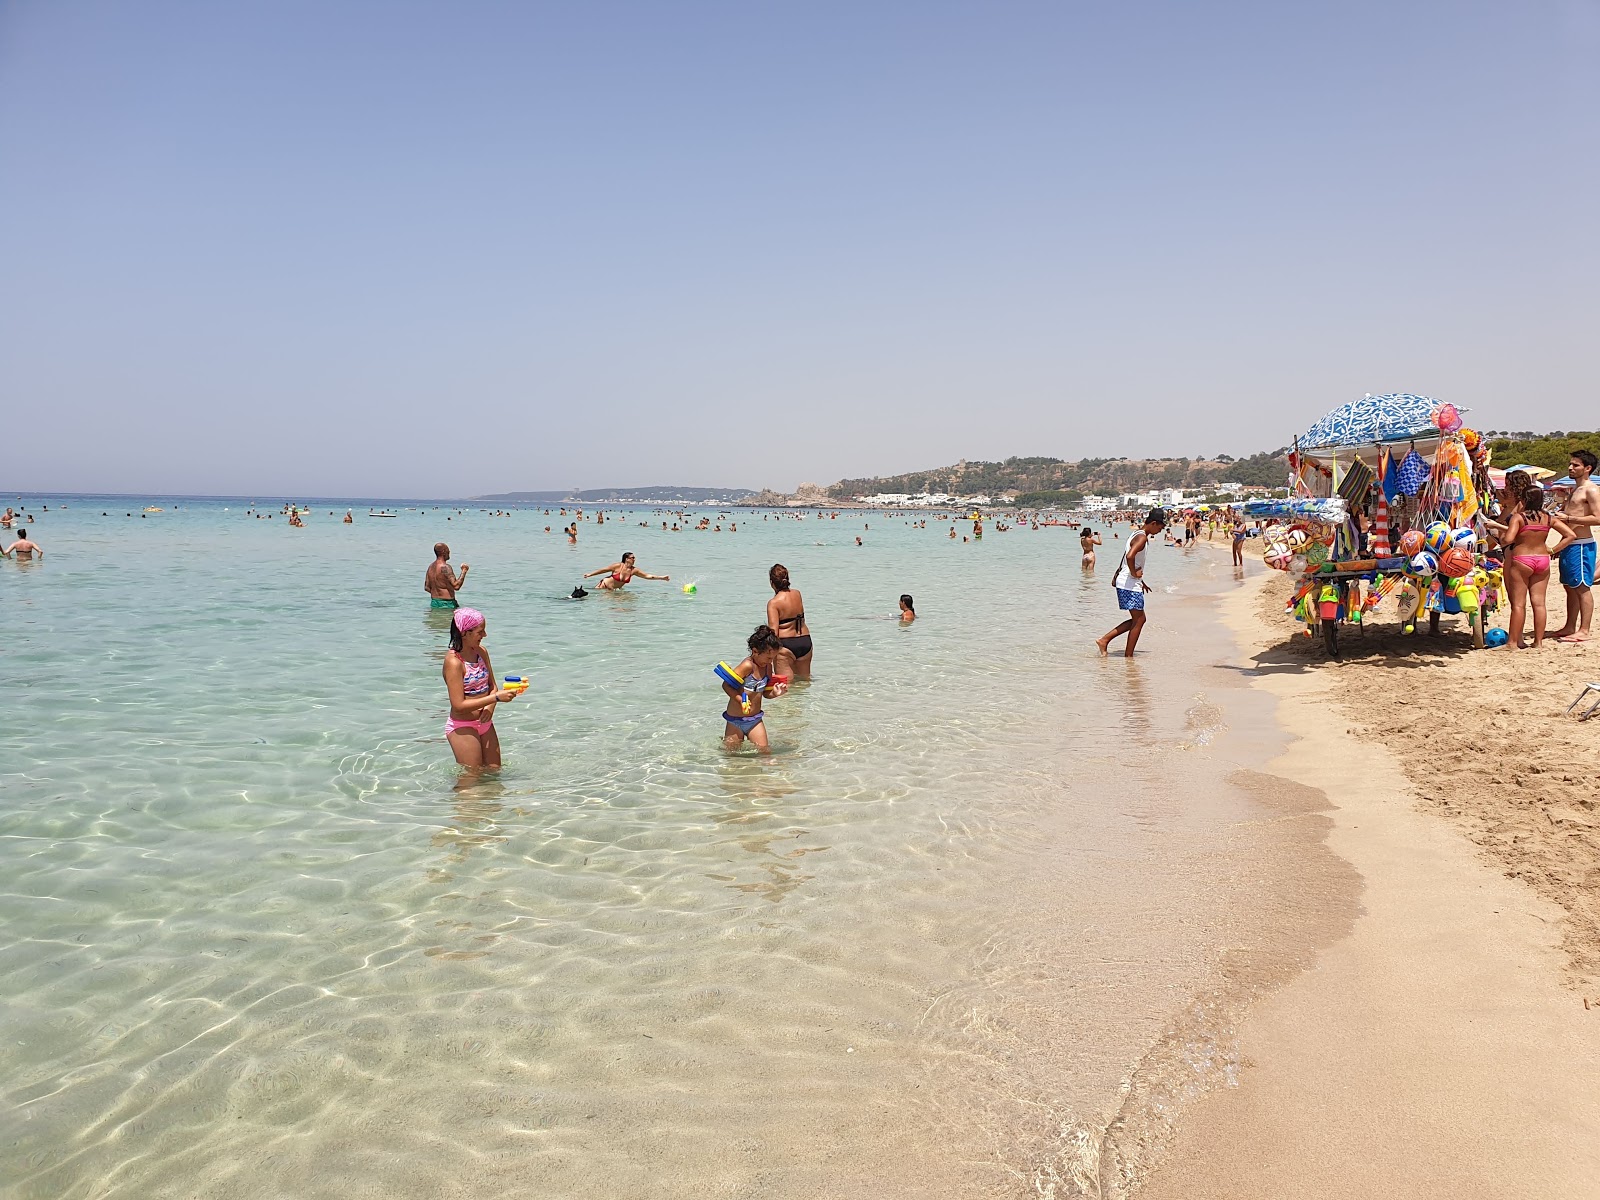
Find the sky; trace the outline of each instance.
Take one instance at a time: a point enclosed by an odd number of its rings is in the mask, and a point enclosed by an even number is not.
[[[451,497],[512,490],[666,484],[779,488],[1015,455],[1196,457],[1277,448],[1329,409],[1369,392],[1410,391],[1456,402],[1484,429],[1573,429],[1600,425],[1600,0],[1272,3],[649,2],[0,0],[0,490]]]

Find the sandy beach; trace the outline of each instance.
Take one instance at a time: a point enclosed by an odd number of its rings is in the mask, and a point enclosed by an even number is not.
[[[1600,1021],[1600,933],[1594,889],[1600,857],[1594,806],[1600,727],[1559,715],[1594,669],[1595,650],[1554,645],[1538,652],[1473,651],[1465,633],[1446,622],[1443,636],[1401,638],[1388,622],[1344,638],[1345,662],[1333,665],[1282,611],[1284,576],[1255,577],[1222,604],[1252,682],[1277,698],[1279,719],[1295,740],[1269,770],[1283,779],[1327,796],[1328,847],[1360,873],[1362,911],[1350,935],[1324,950],[1311,968],[1255,1007],[1242,1027],[1240,1084],[1203,1098],[1188,1116],[1142,1194],[1159,1200],[1207,1197],[1489,1196],[1594,1197],[1600,1190]],[[1552,588],[1552,629],[1562,617],[1560,590]]]

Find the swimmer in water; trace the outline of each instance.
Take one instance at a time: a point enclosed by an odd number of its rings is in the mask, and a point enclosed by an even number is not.
[[[902,594],[899,598],[900,615],[899,620],[901,625],[908,625],[916,620],[913,597],[909,594]]]
[[[777,631],[782,649],[783,677],[805,680],[811,679],[814,647],[807,623],[801,592],[792,588],[788,570],[783,564],[775,564],[769,571],[769,583],[775,594],[766,607],[767,625]]]
[[[643,578],[649,580],[670,581],[670,576],[664,575],[656,576],[638,569],[635,565],[636,556],[629,552],[623,554],[621,561],[587,573],[582,578],[586,579],[599,575],[609,576],[599,583],[598,588],[602,590],[620,590],[633,578]]]
[[[747,687],[742,689],[723,681],[722,688],[728,698],[723,716],[725,727],[723,743],[725,750],[735,750],[748,739],[763,755],[771,752],[762,710],[762,698],[774,698],[778,693],[773,685],[772,674],[781,652],[778,637],[768,625],[761,625],[747,640],[748,656],[735,667],[735,673],[746,681]]]
[[[13,556],[19,561],[31,561],[36,554],[41,560],[44,555],[42,548],[29,539],[26,528],[19,528],[17,532],[18,536],[16,541],[5,552],[7,556]]]
[[[457,576],[449,565],[450,549],[446,543],[441,542],[434,545],[435,560],[425,572],[424,589],[431,598],[430,609],[454,609],[458,607],[456,592],[464,587],[470,565],[465,563]]]
[[[442,671],[449,695],[450,714],[445,726],[445,733],[457,763],[467,768],[496,767],[501,766],[501,748],[492,720],[497,704],[514,700],[517,692],[497,689],[489,655],[482,645],[486,630],[486,620],[482,614],[472,608],[459,608],[452,614],[448,649]]]
[[[1086,525],[1080,534],[1080,545],[1082,552],[1081,566],[1085,570],[1092,570],[1096,562],[1096,555],[1094,547],[1102,544],[1101,536]]]

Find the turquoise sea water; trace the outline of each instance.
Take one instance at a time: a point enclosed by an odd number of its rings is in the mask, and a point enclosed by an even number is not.
[[[612,514],[567,546],[558,513],[418,507],[344,526],[325,501],[298,531],[230,502],[76,500],[29,505],[44,561],[0,564],[5,621],[0,881],[0,1188],[15,1196],[846,1196],[1034,1194],[1039,1178],[1067,1180],[1075,1148],[1118,1112],[1120,1086],[1208,979],[1230,924],[1249,802],[1221,782],[1244,750],[1223,746],[1242,694],[1197,691],[1199,670],[1225,652],[1203,604],[1225,580],[1224,556],[1156,548],[1147,654],[1131,663],[1097,658],[1089,640],[1114,622],[1108,536],[1098,577],[1084,577],[1070,529],[1015,530],[968,544],[896,516],[730,513],[721,532],[664,532],[655,510]],[[505,770],[464,788],[442,736],[444,616],[428,612],[421,577],[440,538],[473,570],[461,600],[485,611],[496,672],[531,674],[530,692],[497,712]],[[735,661],[763,613],[772,562],[789,565],[817,643],[815,681],[768,705],[775,755],[724,754],[716,660]],[[672,581],[566,600],[578,576],[629,551]],[[920,620],[904,630],[894,620],[900,592],[915,594]]]

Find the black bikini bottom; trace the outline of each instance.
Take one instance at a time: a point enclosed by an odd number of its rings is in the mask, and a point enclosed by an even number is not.
[[[813,652],[813,645],[811,635],[800,635],[795,637],[779,638],[780,645],[787,650],[797,659],[805,658]]]

